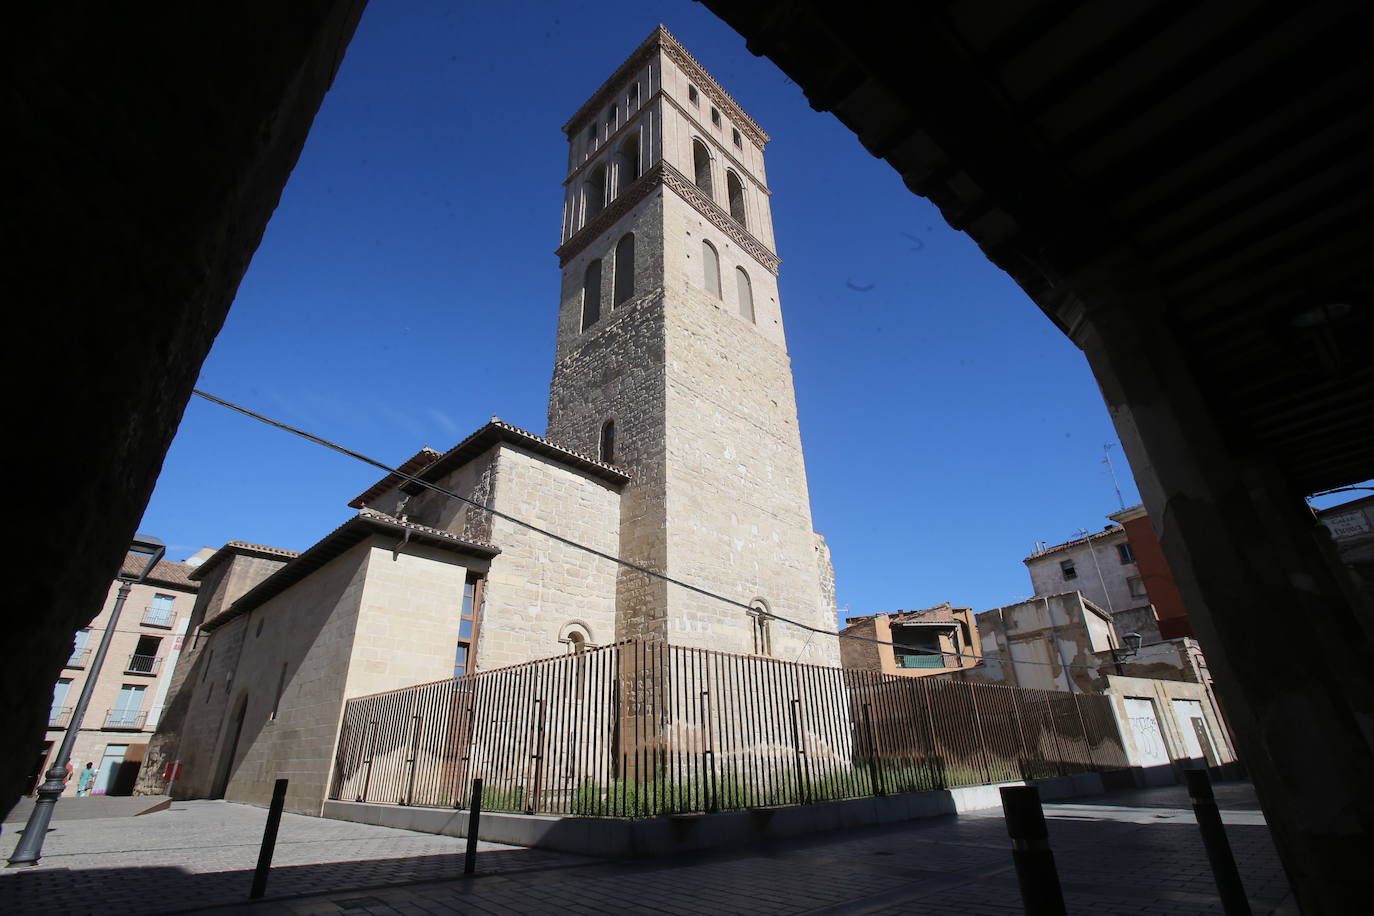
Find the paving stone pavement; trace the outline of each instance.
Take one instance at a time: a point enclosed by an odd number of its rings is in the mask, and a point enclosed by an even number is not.
[[[286,815],[266,900],[246,902],[264,814],[261,809],[216,802],[176,803],[169,812],[83,823],[49,835],[41,868],[0,875],[0,912],[127,913],[213,912],[257,916],[595,913],[676,914],[1014,914],[1022,911],[1004,824],[998,811],[937,818],[702,854],[619,862],[484,844],[477,878],[460,879],[462,840]],[[1222,913],[1204,851],[1183,789],[1170,786],[1045,806],[1069,912],[1094,915]],[[1254,913],[1296,914],[1266,826],[1246,784],[1218,784],[1217,795]]]

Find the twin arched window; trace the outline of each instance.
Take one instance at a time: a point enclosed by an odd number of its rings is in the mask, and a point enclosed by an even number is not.
[[[705,289],[718,298],[722,298],[722,286],[719,254],[716,249],[709,241],[703,240],[702,245],[703,277]],[[745,269],[737,266],[735,270],[737,301],[740,316],[756,324],[751,281]]]

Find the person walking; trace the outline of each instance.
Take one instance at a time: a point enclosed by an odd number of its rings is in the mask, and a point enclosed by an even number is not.
[[[86,766],[80,773],[78,780],[77,797],[82,797],[89,796],[92,786],[98,771],[94,769],[92,762],[87,762]]]

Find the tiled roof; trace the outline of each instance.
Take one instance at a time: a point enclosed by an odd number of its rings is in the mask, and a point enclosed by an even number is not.
[[[954,606],[948,601],[930,608],[915,610],[900,610],[870,615],[849,617],[846,623],[846,627],[882,616],[888,617],[890,623],[953,623],[958,612],[971,612],[971,608]]]
[[[226,561],[228,557],[235,555],[244,555],[277,558],[292,559],[299,556],[299,552],[270,546],[235,540],[231,540],[199,565],[193,568],[189,575],[194,580],[202,580],[208,571]]]
[[[196,567],[161,559],[149,573],[144,582],[155,582],[190,591],[198,590],[198,583],[189,577]],[[120,578],[136,578],[145,569],[150,558],[148,554],[127,553],[121,566],[119,574]]]
[[[393,534],[401,533],[407,541],[416,541],[487,559],[501,552],[493,545],[466,539],[441,530],[403,520],[375,510],[364,509],[244,594],[225,610],[202,624],[202,630],[213,631],[233,619],[252,610],[285,590],[346,551],[379,531]]]
[[[442,456],[438,450],[425,446],[396,468],[399,473],[389,473],[347,504],[352,508],[360,509],[382,494],[400,486],[406,479],[401,475],[414,475]]]
[[[1100,531],[1073,540],[1049,547],[1033,553],[1022,561],[1027,562],[1047,555],[1099,539],[1116,535],[1124,534],[1124,528],[1118,525],[1112,525]]]
[[[548,439],[495,418],[414,475],[427,481],[433,481],[469,462],[498,442],[514,444],[611,483],[623,485],[631,480],[630,474],[622,469],[581,452],[567,448]],[[407,482],[400,488],[407,493],[416,493],[422,488],[414,482]]]

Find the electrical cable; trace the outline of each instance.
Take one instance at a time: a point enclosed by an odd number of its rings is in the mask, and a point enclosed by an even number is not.
[[[975,661],[1013,661],[1017,664],[1075,668],[1097,671],[1101,666],[1004,659],[999,656],[975,655],[907,645],[854,634],[839,633],[810,625],[716,593],[563,536],[524,520],[487,506],[453,491],[319,436],[256,412],[243,406],[194,388],[194,395],[367,464],[409,482],[463,503],[566,545],[632,570],[703,596],[813,633],[906,650],[916,653]]]

